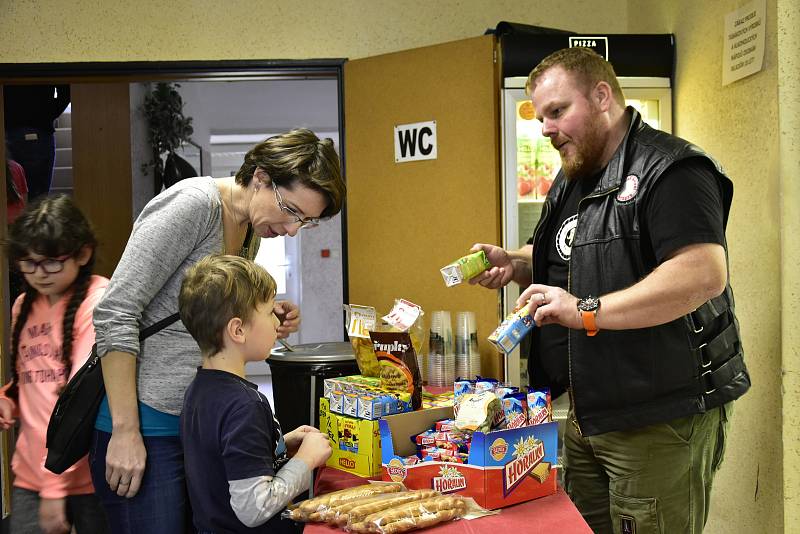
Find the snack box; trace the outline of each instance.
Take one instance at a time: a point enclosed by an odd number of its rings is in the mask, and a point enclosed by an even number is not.
[[[325,379],[323,383],[323,395],[327,397],[334,391],[349,392],[355,392],[366,387],[380,388],[380,379],[376,377],[366,377],[359,375],[353,375],[344,377],[330,378]]]
[[[555,467],[557,455],[557,422],[484,433],[475,432],[466,464],[425,460],[412,465],[406,465],[402,459],[416,453],[416,447],[409,438],[431,428],[438,421],[453,418],[453,408],[436,408],[389,416],[379,421],[382,447],[382,480],[403,482],[409,489],[434,489],[446,494],[452,493],[474,498],[481,507],[497,509],[555,493],[557,476]]]
[[[484,251],[481,250],[462,257],[440,269],[442,275],[447,288],[469,280],[474,277],[491,268],[491,264],[486,256]]]
[[[329,401],[329,408],[331,412],[352,417],[372,420],[376,420],[386,415],[412,411],[410,394],[399,394],[384,390],[378,387],[380,379],[355,375],[351,376],[325,379],[324,383],[323,394]]]
[[[328,399],[320,397],[320,431],[328,435],[331,443],[332,454],[325,465],[363,477],[370,477],[381,476],[381,443],[378,422],[343,416],[331,412]]]
[[[488,338],[489,341],[505,354],[509,354],[532,329],[535,325],[533,318],[530,314],[527,305],[517,311],[508,315]]]

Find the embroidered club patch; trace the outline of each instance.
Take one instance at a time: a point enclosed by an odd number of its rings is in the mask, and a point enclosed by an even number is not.
[[[620,202],[627,202],[633,199],[636,195],[638,191],[639,187],[639,180],[637,176],[633,175],[627,176],[624,184],[621,190],[617,193],[616,199]]]
[[[575,231],[577,224],[577,214],[570,217],[564,221],[556,234],[555,245],[559,256],[565,261],[569,261],[571,254],[571,250]]]

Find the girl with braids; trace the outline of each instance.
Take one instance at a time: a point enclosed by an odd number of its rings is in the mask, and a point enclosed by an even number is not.
[[[12,310],[11,381],[0,390],[0,429],[8,429],[19,419],[19,432],[11,469],[15,475],[12,497],[11,534],[39,532],[50,534],[69,533],[73,525],[78,534],[107,532],[106,519],[101,505],[95,496],[87,459],[83,459],[59,476],[44,469],[46,429],[58,395],[70,376],[80,368],[89,356],[95,338],[91,314],[109,282],[106,278],[92,274],[97,242],[88,221],[68,196],[43,197],[20,214],[9,230],[9,255],[25,279],[24,293],[17,298]]]

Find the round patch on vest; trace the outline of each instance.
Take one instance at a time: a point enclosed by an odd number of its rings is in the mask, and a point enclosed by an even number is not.
[[[561,225],[556,235],[556,239],[555,243],[556,249],[560,257],[565,261],[569,261],[578,217],[577,214],[566,219]]]
[[[629,175],[626,179],[624,185],[615,198],[620,202],[627,202],[633,199],[636,195],[638,191],[639,187],[639,180],[637,176],[633,175]]]

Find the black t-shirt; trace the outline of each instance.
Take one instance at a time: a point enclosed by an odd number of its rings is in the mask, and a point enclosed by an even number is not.
[[[274,476],[277,472],[275,461],[284,446],[280,427],[265,396],[258,391],[256,385],[236,375],[224,371],[200,369],[185,393],[183,411],[181,417],[181,439],[184,450],[184,461],[194,524],[198,530],[219,533],[262,533],[282,531],[280,513],[258,527],[248,528],[239,521],[230,505],[229,480],[241,480],[259,476]]]
[[[591,193],[599,181],[601,173],[586,179],[572,180],[567,185],[567,190],[561,206],[558,208],[549,233],[543,241],[547,248],[547,285],[568,288],[569,262],[574,234],[577,222],[578,205],[581,199]],[[569,373],[567,357],[567,328],[558,324],[542,325],[538,334],[538,345],[542,359],[542,363],[547,373],[557,384],[569,385]]]
[[[645,261],[653,266],[662,263],[675,251],[690,244],[705,243],[724,244],[724,213],[720,185],[705,159],[692,158],[676,163],[664,173],[643,203],[640,216],[641,243]],[[567,289],[572,239],[577,221],[578,202],[593,190],[600,175],[570,185],[561,205],[557,207],[548,232],[541,241],[546,246],[547,276],[546,284]],[[565,387],[569,385],[569,370],[567,336],[567,328],[559,325],[545,325],[539,330],[533,350],[538,350],[545,371],[554,384]]]

